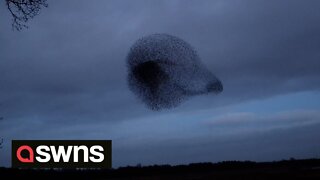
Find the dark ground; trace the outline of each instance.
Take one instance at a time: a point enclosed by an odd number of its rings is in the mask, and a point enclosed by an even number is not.
[[[122,167],[117,169],[101,170],[93,169],[95,170],[74,170],[30,169],[22,169],[0,168],[0,173],[1,179],[22,179],[28,178],[33,179],[238,179],[236,180],[243,179],[315,179],[320,180],[320,159],[314,159],[296,160],[292,159],[290,160],[286,160],[274,162],[267,162],[235,161],[229,161],[217,163],[197,163],[193,164],[172,166],[168,165],[162,165],[146,166],[142,167],[138,166],[134,167]]]

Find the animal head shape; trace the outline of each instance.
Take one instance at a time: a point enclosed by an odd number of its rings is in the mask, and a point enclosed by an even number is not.
[[[218,93],[222,91],[223,87],[221,81],[216,78],[214,74],[209,71],[202,63],[196,51],[185,41],[175,36],[164,34],[154,34],[142,38],[136,41],[130,50],[127,57],[128,75],[128,81],[129,87],[147,106],[153,110],[158,110],[166,108],[172,108],[177,106],[183,101],[192,96],[210,93]]]

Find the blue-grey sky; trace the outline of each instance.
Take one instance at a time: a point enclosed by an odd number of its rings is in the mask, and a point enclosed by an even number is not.
[[[0,4],[0,116],[5,117],[0,122],[0,137],[4,138],[3,147],[0,151],[0,166],[10,166],[11,162],[11,139],[113,139],[113,167],[129,165],[174,164],[209,161],[238,160],[267,161],[294,158],[320,158],[320,22],[320,1],[314,0],[199,0],[161,0],[126,0],[91,1],[79,0],[48,0],[49,7],[42,10],[40,14],[27,23],[30,28],[19,32],[11,30],[11,18],[3,0]],[[197,51],[202,61],[224,83],[224,91],[218,95],[205,95],[194,97],[173,109],[156,112],[149,109],[129,90],[127,83],[126,56],[131,45],[139,38],[154,33],[165,33],[177,36],[190,43]]]

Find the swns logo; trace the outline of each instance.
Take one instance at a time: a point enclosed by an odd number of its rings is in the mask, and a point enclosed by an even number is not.
[[[12,140],[12,167],[15,168],[112,168],[112,144],[111,140]]]

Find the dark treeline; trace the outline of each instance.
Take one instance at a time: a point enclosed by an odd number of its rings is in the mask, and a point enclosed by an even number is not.
[[[213,179],[272,179],[277,178],[285,179],[283,178],[298,179],[320,179],[320,159],[312,159],[298,160],[292,159],[290,160],[286,160],[274,162],[262,162],[240,161],[228,161],[216,163],[195,163],[187,165],[175,165],[177,166],[165,165],[141,166],[140,165],[134,166],[122,167],[115,169],[102,170],[96,169],[79,169],[75,170],[69,169],[22,169],[0,168],[0,177],[7,177],[11,179],[22,178],[43,179]]]

